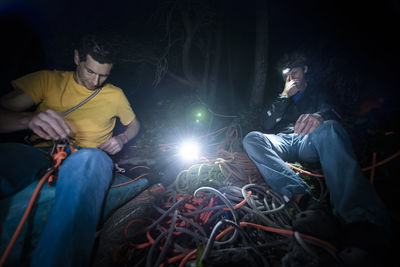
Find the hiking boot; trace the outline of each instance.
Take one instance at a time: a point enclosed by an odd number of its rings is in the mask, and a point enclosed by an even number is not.
[[[329,208],[328,204],[324,201],[322,201],[315,199],[312,195],[308,194],[304,194],[300,200],[298,204],[299,207],[301,211],[310,210],[329,209]]]
[[[339,226],[338,222],[336,218],[332,213],[329,207],[325,202],[321,202],[315,199],[311,195],[305,194],[299,202],[299,206],[302,211],[295,216],[292,222],[293,228],[295,231],[313,236],[323,240],[336,243],[337,239],[337,235],[339,232]]]

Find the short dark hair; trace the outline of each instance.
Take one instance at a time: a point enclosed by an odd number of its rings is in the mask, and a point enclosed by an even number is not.
[[[77,49],[79,53],[79,57],[80,61],[87,61],[87,55],[90,55],[93,59],[97,61],[101,64],[113,64],[116,60],[116,53],[115,48],[111,42],[111,40],[109,40],[104,36],[97,35],[93,34],[88,34],[83,36],[80,41],[78,45]]]
[[[282,72],[281,71],[286,68],[292,69],[298,67],[302,67],[310,65],[307,58],[302,52],[296,51],[293,52],[284,54],[280,60],[278,61],[277,66],[278,71]]]

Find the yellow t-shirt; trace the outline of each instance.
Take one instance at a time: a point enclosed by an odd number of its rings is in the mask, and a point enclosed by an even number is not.
[[[95,147],[111,138],[116,121],[116,117],[119,117],[122,124],[127,125],[135,119],[135,115],[126,97],[121,89],[110,84],[105,84],[99,93],[79,108],[66,115],[65,118],[74,133],[71,139],[75,145],[83,147]],[[38,71],[22,77],[12,82],[13,87],[22,90],[29,95],[38,106],[36,112],[44,111],[48,109],[52,109],[62,113],[82,102],[94,92],[79,84],[73,79],[73,72],[63,71]]]

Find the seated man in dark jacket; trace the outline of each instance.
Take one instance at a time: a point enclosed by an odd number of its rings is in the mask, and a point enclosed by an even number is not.
[[[282,93],[267,106],[261,115],[261,124],[265,130],[265,133],[254,131],[247,134],[243,141],[244,148],[251,159],[256,165],[264,179],[271,189],[296,202],[305,209],[311,197],[310,188],[285,162],[320,162],[324,173],[333,213],[345,228],[348,226],[365,225],[388,232],[390,228],[390,221],[384,205],[374,189],[363,174],[353,152],[350,140],[346,132],[338,122],[338,113],[327,103],[324,90],[305,78],[309,70],[307,60],[302,54],[294,53],[284,57],[281,66],[285,83]]]

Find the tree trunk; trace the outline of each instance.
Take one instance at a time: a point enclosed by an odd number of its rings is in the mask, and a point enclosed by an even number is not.
[[[208,36],[207,40],[207,44],[205,54],[204,66],[202,78],[202,90],[200,91],[202,99],[207,97],[206,92],[207,94],[206,88],[208,88],[209,81],[211,60],[210,60],[212,52],[211,53],[212,49],[211,47],[212,45],[212,39],[213,37],[211,33],[208,33],[207,36]]]
[[[267,62],[268,40],[268,28],[267,9],[267,5],[266,0],[256,0],[256,35],[255,58],[254,77],[254,81],[249,102],[250,106],[258,106],[263,103],[264,93],[266,83],[267,75]]]
[[[209,103],[214,104],[216,100],[216,96],[220,66],[221,59],[222,39],[222,23],[220,20],[218,23],[218,28],[216,32],[216,36],[215,38],[216,42],[216,46],[214,54],[214,58],[212,66],[212,68],[208,85],[208,99]]]
[[[236,87],[234,81],[234,64],[233,59],[235,55],[234,54],[233,49],[232,32],[230,28],[227,32],[226,40],[227,60],[226,58],[227,73],[227,77],[228,91],[227,98],[229,97],[227,104],[229,104],[228,109],[229,110],[234,110],[235,107],[237,107],[236,103]]]
[[[193,83],[193,87],[197,89],[201,87],[200,83],[196,77],[194,76],[191,63],[191,51],[193,40],[196,30],[189,16],[188,11],[181,7],[180,9],[184,28],[185,30],[185,34],[184,38],[185,38],[183,45],[182,54],[182,69],[185,76],[187,80]]]

